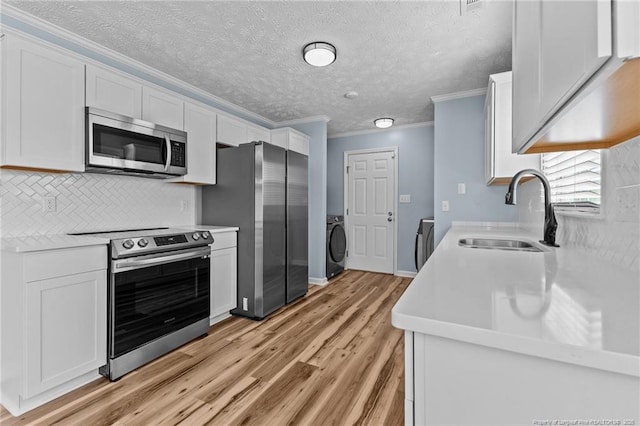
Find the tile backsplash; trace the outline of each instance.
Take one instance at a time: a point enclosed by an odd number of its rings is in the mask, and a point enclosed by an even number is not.
[[[117,229],[169,226],[194,224],[196,216],[197,188],[189,185],[174,184],[155,179],[87,173],[69,174],[38,173],[2,169],[0,173],[0,237],[10,237]],[[45,212],[43,208],[44,196],[56,196],[56,212]]]
[[[593,252],[600,257],[622,266],[640,270],[640,136],[607,150],[603,150],[602,165],[602,187],[601,216],[555,214],[559,224],[557,238],[558,244],[577,246]],[[544,208],[542,187],[537,179],[524,184],[519,195],[519,220],[522,225],[539,229],[542,236]]]

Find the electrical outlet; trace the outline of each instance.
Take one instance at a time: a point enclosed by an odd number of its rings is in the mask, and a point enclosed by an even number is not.
[[[57,207],[56,204],[56,197],[54,196],[45,196],[43,199],[42,203],[43,203],[42,207],[44,212],[55,212]]]
[[[441,207],[443,212],[448,212],[450,208],[448,200],[444,200],[443,202],[442,200]]]
[[[401,194],[399,197],[399,202],[402,203],[411,203],[411,195],[409,194]]]
[[[466,192],[466,187],[465,183],[458,183],[458,194],[465,194]]]
[[[248,299],[245,297],[243,297],[242,300],[242,306],[244,311],[248,311]]]

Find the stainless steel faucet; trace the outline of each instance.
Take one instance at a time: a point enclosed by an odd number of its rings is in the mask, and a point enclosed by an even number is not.
[[[505,204],[514,205],[516,204],[516,193],[517,185],[524,175],[532,175],[540,179],[544,188],[545,216],[544,222],[543,239],[539,241],[546,245],[554,247],[560,247],[555,242],[557,228],[558,226],[555,216],[553,206],[551,202],[550,184],[544,175],[540,172],[534,169],[524,169],[515,174],[510,183],[505,198]]]

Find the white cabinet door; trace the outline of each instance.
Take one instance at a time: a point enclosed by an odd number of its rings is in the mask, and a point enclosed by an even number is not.
[[[288,149],[292,151],[300,153],[309,156],[309,137],[296,133],[292,132],[289,137]]]
[[[86,105],[98,108],[130,117],[142,119],[142,85],[135,81],[105,69],[91,65],[86,65]]]
[[[612,54],[612,4],[610,0],[560,1],[520,0],[515,2],[514,11],[513,56],[513,131],[512,152],[520,152],[530,139],[548,123],[570,100],[600,69]]]
[[[236,146],[248,142],[247,125],[242,121],[224,115],[218,114],[217,119],[217,142],[219,142],[227,145]]]
[[[540,109],[542,113],[542,120],[546,122],[562,105],[572,95],[610,58],[612,53],[611,0],[569,1],[541,1],[540,52]]]
[[[491,184],[507,185],[518,171],[529,168],[540,169],[540,157],[536,154],[530,154],[518,155],[511,152],[512,116],[512,72],[491,75],[489,79],[489,86],[485,106],[485,183]]]
[[[185,103],[185,119],[184,128],[187,133],[187,166],[188,174],[173,181],[187,182],[201,184],[216,184],[216,116],[215,112],[191,103]]]
[[[539,89],[540,85],[539,70],[540,28],[540,1],[521,1],[514,2],[514,24],[512,57],[513,79],[512,151],[517,152],[529,139],[541,125],[539,112],[540,108],[540,102]]]
[[[102,270],[26,283],[26,310],[25,385],[23,397],[28,398],[55,387],[104,365],[106,361],[106,315],[106,271]]]
[[[270,143],[271,141],[271,134],[269,130],[265,128],[259,127],[247,126],[247,141],[249,142],[258,141],[262,141]]]
[[[212,319],[219,315],[227,313],[231,310],[236,308],[237,304],[237,247],[230,247],[224,249],[212,250],[211,257],[211,306],[210,317]]]
[[[180,130],[184,130],[184,102],[180,99],[166,92],[155,89],[144,85],[143,90],[142,115],[144,120],[157,124]]]
[[[297,152],[305,155],[309,155],[309,137],[306,135],[291,128],[286,128],[274,129],[271,133],[271,143],[284,148],[285,149]]]
[[[3,133],[1,161],[2,165],[74,171],[84,171],[84,63],[71,56],[49,47],[28,41],[13,35],[8,35],[4,38],[3,55],[4,65],[2,111],[4,129]]]

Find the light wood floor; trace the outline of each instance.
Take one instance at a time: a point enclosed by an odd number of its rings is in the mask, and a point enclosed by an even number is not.
[[[101,379],[17,418],[12,417],[3,407],[0,412],[0,425],[43,424],[104,425],[108,424],[133,425],[183,424],[192,425],[344,425],[348,424],[399,425],[403,423],[404,395],[403,332],[391,326],[391,308],[409,283],[410,279],[357,271],[346,271],[324,287],[311,286],[307,296],[260,322],[234,317],[212,326],[207,337],[192,342],[112,383]]]

